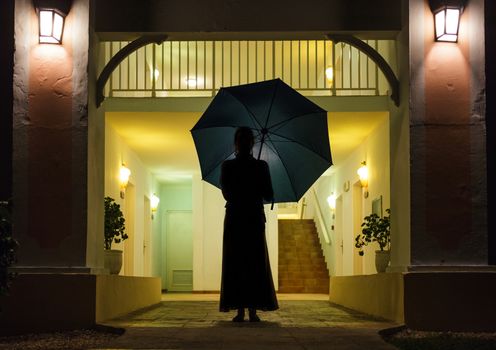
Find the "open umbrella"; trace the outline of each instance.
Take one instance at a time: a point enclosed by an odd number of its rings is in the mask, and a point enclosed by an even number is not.
[[[279,79],[225,88],[221,88],[191,132],[194,140],[199,159],[203,179],[220,189],[220,175],[221,165],[224,160],[234,158],[234,134],[237,128],[243,126],[251,128],[255,134],[254,156],[268,162],[275,195],[274,202],[296,202],[332,163],[328,134],[327,112],[303,96]]]

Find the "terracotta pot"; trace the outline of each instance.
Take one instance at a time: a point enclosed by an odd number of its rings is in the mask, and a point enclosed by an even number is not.
[[[104,261],[104,267],[109,270],[110,274],[119,274],[120,271],[122,267],[122,251],[120,250],[105,250]]]
[[[375,263],[376,269],[378,273],[382,273],[385,272],[390,260],[390,252],[391,251],[387,250],[382,251],[377,249],[375,259]]]

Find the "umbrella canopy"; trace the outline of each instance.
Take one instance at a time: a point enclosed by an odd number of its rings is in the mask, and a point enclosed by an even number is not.
[[[296,202],[332,163],[328,134],[327,112],[283,82],[280,78],[261,82],[225,88],[221,88],[203,115],[191,131],[198,155],[203,179],[213,185],[220,188],[220,173],[222,161],[235,158],[234,135],[237,128],[243,126],[252,128],[256,140],[253,150],[254,157],[265,160],[269,165],[274,191],[274,202]]]

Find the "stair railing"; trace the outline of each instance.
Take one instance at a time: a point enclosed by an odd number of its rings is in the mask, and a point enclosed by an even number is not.
[[[312,192],[314,197],[315,206],[316,210],[315,209],[317,221],[318,223],[324,238],[326,244],[331,244],[330,242],[330,238],[327,227],[325,223],[323,215],[319,201],[315,188],[312,188]]]

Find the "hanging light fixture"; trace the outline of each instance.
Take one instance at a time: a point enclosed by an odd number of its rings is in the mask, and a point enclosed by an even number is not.
[[[155,193],[151,195],[150,202],[150,203],[152,214],[151,218],[154,219],[154,213],[158,210],[158,206],[160,201],[159,197],[157,197]]]
[[[429,5],[434,16],[435,32],[435,41],[442,42],[457,42],[458,38],[460,19],[462,13],[465,5],[466,0],[429,0]]]
[[[65,18],[67,15],[71,6],[71,1],[65,0],[34,0],[34,5],[38,14],[39,26],[39,43],[61,44],[62,40],[65,22]]]

